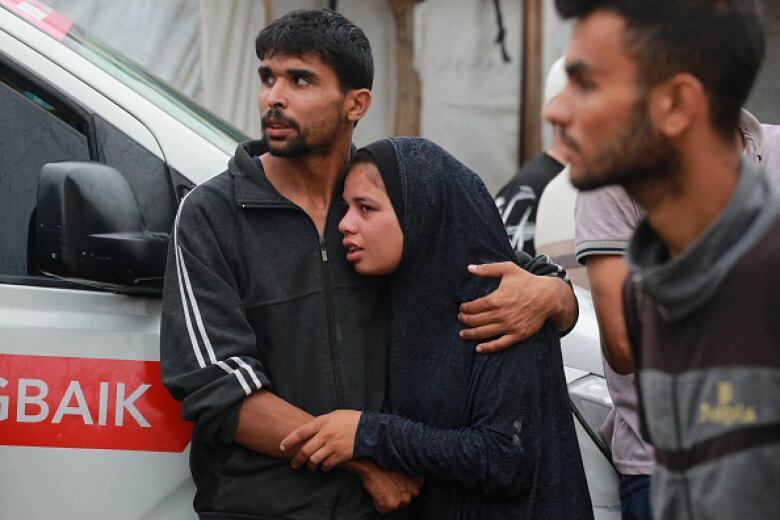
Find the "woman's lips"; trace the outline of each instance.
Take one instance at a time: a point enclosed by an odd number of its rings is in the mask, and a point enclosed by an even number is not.
[[[347,249],[347,253],[346,257],[348,261],[352,262],[356,262],[360,260],[364,253],[364,249],[352,244],[349,245],[345,244],[345,248]]]

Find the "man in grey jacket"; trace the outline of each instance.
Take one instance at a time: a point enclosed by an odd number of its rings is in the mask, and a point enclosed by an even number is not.
[[[574,186],[585,191],[617,183],[647,212],[639,225],[628,248],[630,278],[624,289],[624,306],[632,353],[623,367],[636,369],[643,429],[655,449],[655,469],[651,486],[653,515],[658,518],[773,518],[780,507],[780,497],[775,491],[780,474],[780,326],[774,312],[778,305],[777,266],[780,261],[780,201],[768,177],[757,165],[741,157],[742,140],[737,132],[740,108],[747,97],[763,57],[763,36],[753,2],[738,0],[556,0],[561,16],[577,19],[567,60],[570,85],[547,110],[547,118],[561,126]]]
[[[263,29],[256,40],[261,86],[258,96],[264,140],[240,144],[226,171],[197,187],[181,202],[169,251],[161,327],[161,361],[163,380],[174,397],[182,401],[184,417],[195,422],[191,452],[191,469],[197,489],[194,505],[201,518],[368,519],[406,504],[416,494],[419,483],[410,476],[382,470],[366,462],[354,462],[332,473],[294,471],[279,448],[281,439],[315,416],[341,408],[379,411],[384,398],[387,327],[387,296],[383,280],[359,276],[346,260],[337,226],[345,208],[340,204],[342,176],[349,157],[353,128],[370,107],[373,67],[370,46],[362,30],[337,13],[327,10],[293,12]],[[489,350],[513,343],[549,318],[562,330],[570,326],[576,309],[570,287],[554,277],[534,277],[513,265],[482,266],[480,274],[506,274],[497,292],[462,308],[472,338],[492,338],[484,347]]]
[[[630,237],[644,216],[643,212],[620,186],[608,186],[595,190],[578,192],[575,210],[575,247],[578,261],[585,265],[599,326],[602,348],[609,362],[604,364],[605,375],[614,407],[601,430],[612,450],[613,463],[621,475],[620,489],[622,516],[623,520],[649,520],[649,477],[652,473],[654,456],[651,448],[639,435],[638,402],[631,365],[629,341],[622,310],[622,289],[628,270],[624,257]],[[743,143],[745,160],[766,167],[766,173],[776,184],[780,178],[780,171],[770,170],[774,158],[780,155],[780,144],[765,138],[764,131],[775,129],[770,125],[762,125],[747,110],[743,109],[738,126],[738,138]]]

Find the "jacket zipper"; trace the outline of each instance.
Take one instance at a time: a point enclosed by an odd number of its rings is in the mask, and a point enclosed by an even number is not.
[[[328,344],[333,373],[336,401],[336,409],[343,408],[342,389],[342,384],[340,374],[338,354],[335,348],[336,342],[334,336],[335,315],[332,291],[329,274],[328,261],[328,254],[326,246],[325,237],[327,233],[327,218],[329,217],[330,211],[326,217],[326,225],[322,236],[320,236],[315,224],[306,212],[297,205],[290,203],[272,204],[240,203],[241,209],[290,209],[303,213],[311,225],[318,239],[320,254],[323,280],[325,287],[327,314]]]
[[[337,408],[343,408],[342,390],[342,384],[340,374],[340,361],[335,347],[336,343],[334,336],[335,315],[332,291],[330,280],[328,262],[328,256],[325,239],[325,235],[327,231],[327,221],[326,223],[325,230],[319,238],[323,275],[325,286],[328,326],[328,336],[331,360],[334,372],[334,382],[336,393],[336,398]]]

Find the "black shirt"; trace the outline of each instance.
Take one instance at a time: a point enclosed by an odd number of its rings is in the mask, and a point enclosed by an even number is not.
[[[495,199],[512,246],[517,251],[523,250],[532,257],[536,255],[534,241],[538,203],[543,191],[548,183],[562,170],[564,166],[546,153],[542,153],[523,166],[516,174],[498,193]]]

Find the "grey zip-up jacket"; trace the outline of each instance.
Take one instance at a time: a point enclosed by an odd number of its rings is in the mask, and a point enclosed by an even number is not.
[[[377,513],[357,476],[340,470],[329,473],[292,470],[288,461],[259,454],[233,443],[239,407],[244,398],[262,387],[315,416],[341,408],[379,411],[385,392],[387,326],[386,280],[360,276],[346,260],[337,226],[343,212],[340,188],[329,211],[323,240],[308,215],[276,191],[253,158],[265,151],[260,141],[240,145],[227,171],[194,188],[181,203],[172,235],[164,291],[161,331],[161,360],[163,380],[172,395],[183,402],[183,418],[195,422],[190,465],[197,489],[194,505],[201,518],[372,519]]]
[[[776,519],[780,513],[780,287],[780,199],[763,170],[743,160],[741,176],[732,197],[720,215],[691,246],[676,258],[669,258],[663,243],[645,221],[637,230],[629,247],[630,280],[626,285],[626,317],[636,364],[643,424],[656,453],[657,464],[651,489],[654,517],[666,519]]]

